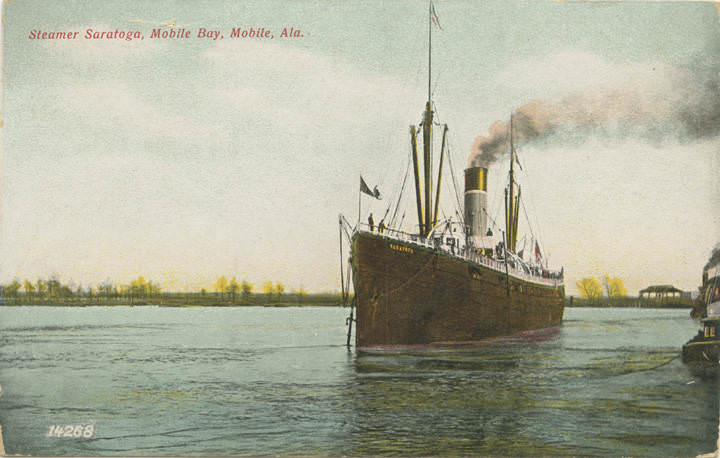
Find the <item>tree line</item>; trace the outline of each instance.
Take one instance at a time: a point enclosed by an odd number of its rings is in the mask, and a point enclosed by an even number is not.
[[[236,297],[241,297],[244,302],[247,302],[253,294],[254,286],[245,279],[240,282],[234,277],[229,280],[223,275],[216,280],[214,287],[214,292],[219,295],[221,300],[229,299],[232,304],[236,303]],[[274,283],[268,280],[262,284],[262,293],[268,299],[281,299],[285,293],[285,285],[279,282]],[[296,296],[304,297],[308,292],[301,288],[290,293]],[[206,290],[202,289],[200,294],[207,294]]]
[[[140,276],[126,284],[117,284],[109,280],[93,286],[86,286],[62,283],[56,275],[48,280],[40,279],[35,281],[14,279],[8,284],[0,285],[0,296],[17,303],[48,302],[76,302],[81,300],[85,302],[127,302],[131,303],[164,302],[158,299],[196,299],[189,302],[207,305],[236,304],[252,304],[253,296],[261,295],[265,302],[289,300],[301,304],[307,295],[307,290],[301,288],[288,293],[284,284],[280,282],[265,281],[261,287],[262,293],[255,293],[253,284],[244,279],[239,282],[234,276],[229,280],[224,276],[217,278],[212,293],[203,288],[198,291],[186,293],[163,292],[159,284]]]
[[[161,291],[159,284],[145,280],[143,276],[131,281],[127,284],[114,284],[110,281],[106,281],[95,286],[84,287],[80,285],[76,286],[62,283],[56,276],[47,280],[38,278],[35,282],[25,279],[21,283],[17,278],[7,285],[0,285],[2,297],[9,298],[17,298],[21,296],[27,299],[63,299],[100,297],[107,298],[125,298],[129,299],[153,297],[159,295]]]

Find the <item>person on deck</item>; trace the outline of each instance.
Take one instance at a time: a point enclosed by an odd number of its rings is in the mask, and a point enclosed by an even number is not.
[[[386,226],[384,222],[384,219],[382,219],[378,226],[378,232],[382,234],[386,228]]]
[[[371,212],[368,218],[368,224],[371,232],[375,231],[374,230],[374,221],[372,213]]]

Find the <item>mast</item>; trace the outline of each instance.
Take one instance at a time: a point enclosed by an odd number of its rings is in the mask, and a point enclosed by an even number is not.
[[[432,135],[433,113],[431,95],[431,50],[432,28],[432,4],[430,1],[428,12],[428,41],[429,45],[428,50],[428,98],[423,119],[423,135],[424,173],[425,185],[424,189],[425,211],[423,236],[427,236],[432,229],[432,207],[431,203],[432,195]]]
[[[514,187],[515,178],[513,168],[513,162],[515,162],[514,152],[515,148],[513,145],[512,112],[510,115],[510,168],[508,189],[505,193],[505,245],[509,251],[514,251],[513,229],[515,226],[514,218],[515,214],[515,185]]]
[[[513,220],[513,238],[512,236],[513,245],[512,249],[514,253],[516,250],[517,241],[518,233],[519,211],[520,204],[521,190],[520,186],[518,186],[516,199],[515,200],[515,204]]]
[[[420,234],[424,234],[423,213],[422,195],[421,188],[419,170],[419,165],[417,145],[417,131],[415,126],[411,126],[411,141],[414,177],[415,188],[419,229]]]
[[[425,237],[429,234],[434,225],[432,195],[432,152],[433,146],[432,137],[433,115],[431,81],[431,67],[432,19],[433,9],[432,2],[430,2],[428,12],[428,97],[423,115],[422,125],[423,143],[423,163],[422,184],[420,176],[417,143],[417,132],[414,126],[411,127],[411,136],[417,205],[419,229],[420,236]],[[439,190],[435,202],[439,201]],[[435,214],[437,214],[437,208],[435,208]]]
[[[442,169],[443,165],[446,146],[446,138],[448,130],[447,125],[444,125],[441,148],[440,160],[439,163],[438,172],[437,187],[435,204],[434,208],[433,227],[437,224],[439,205],[442,175]]]
[[[432,100],[431,99],[431,54],[432,32],[431,34],[432,28],[432,2],[429,2],[428,19],[428,44],[429,42],[428,51],[429,49],[428,55],[428,59],[429,63],[428,68],[428,101]]]
[[[514,166],[515,159],[514,156],[515,154],[513,138],[513,115],[511,112],[510,125],[510,160],[509,179],[508,194],[506,200],[506,243],[507,249],[514,252],[517,238],[517,225],[519,201],[519,192],[516,199],[515,195]]]
[[[509,250],[509,246],[510,236],[509,234],[511,226],[510,213],[510,207],[508,203],[508,188],[505,188],[504,198],[505,208],[505,221],[506,229],[503,238],[505,239],[504,243],[505,247],[505,251]]]
[[[432,204],[431,200],[432,192],[432,178],[431,174],[432,170],[432,122],[433,118],[432,103],[428,99],[423,124],[423,135],[424,173],[425,185],[424,189],[425,213],[424,224],[425,230],[422,236],[426,236],[432,228]]]

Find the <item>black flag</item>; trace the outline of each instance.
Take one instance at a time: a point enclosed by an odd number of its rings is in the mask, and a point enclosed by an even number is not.
[[[381,195],[376,185],[374,189],[375,190],[371,190],[362,177],[361,175],[360,177],[360,191],[366,194],[379,200],[381,199]]]

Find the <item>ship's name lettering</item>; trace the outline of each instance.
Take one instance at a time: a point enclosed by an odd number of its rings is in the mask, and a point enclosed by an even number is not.
[[[390,243],[389,245],[391,249],[395,250],[396,251],[410,253],[414,253],[414,249],[406,246]]]

